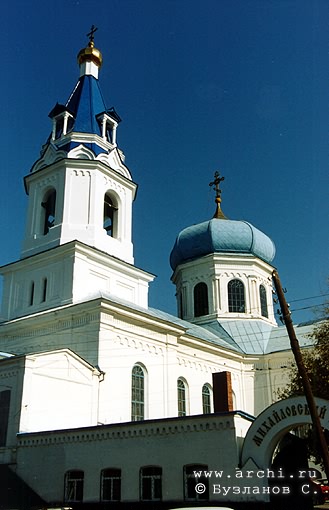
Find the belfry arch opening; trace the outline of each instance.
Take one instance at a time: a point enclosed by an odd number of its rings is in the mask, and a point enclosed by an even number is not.
[[[55,225],[56,203],[56,191],[54,188],[50,188],[45,194],[41,205],[43,209],[42,220],[42,231],[43,235],[48,234],[49,230]]]
[[[107,192],[104,197],[103,220],[103,227],[107,235],[111,237],[118,238],[118,202],[115,196],[111,192]]]

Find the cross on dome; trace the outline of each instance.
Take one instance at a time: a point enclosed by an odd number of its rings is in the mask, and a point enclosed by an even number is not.
[[[95,32],[99,29],[93,25],[92,24],[90,32],[87,34],[87,38],[88,36],[89,38],[90,43],[94,43],[94,36]]]
[[[98,71],[102,64],[102,55],[100,51],[94,46],[94,34],[98,29],[92,24],[90,32],[86,35],[89,37],[89,41],[88,46],[80,51],[78,55],[78,63],[80,67],[80,76],[86,75],[91,75],[98,79]]]
[[[222,219],[226,219],[226,217],[222,211],[220,206],[221,200],[221,194],[222,190],[220,188],[220,183],[226,179],[222,176],[220,176],[220,174],[217,170],[214,175],[214,181],[209,183],[209,186],[214,188],[213,189],[216,193],[215,201],[217,205],[215,213],[213,217],[214,218]]]

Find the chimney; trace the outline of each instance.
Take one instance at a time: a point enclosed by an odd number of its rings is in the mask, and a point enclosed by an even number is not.
[[[223,371],[225,372],[212,373],[213,383],[213,390],[214,412],[216,413],[233,411],[233,399],[232,392],[231,373],[227,371]]]

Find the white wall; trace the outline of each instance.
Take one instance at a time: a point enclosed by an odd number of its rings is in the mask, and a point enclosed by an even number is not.
[[[30,432],[44,430],[53,430],[65,428],[97,425],[97,404],[99,373],[68,350],[62,350],[36,355],[31,355],[26,357],[23,394],[22,401],[22,411],[19,431]]]
[[[238,465],[238,455],[233,416],[220,417],[208,416],[204,417],[133,423],[122,426],[109,426],[52,434],[21,436],[17,454],[18,474],[43,497],[50,502],[62,501],[65,474],[68,469],[81,469],[85,471],[84,502],[99,501],[100,487],[100,472],[102,468],[113,467],[122,468],[122,501],[139,501],[139,470],[141,466],[157,465],[163,468],[163,500],[183,500],[183,465],[193,463],[207,464],[209,469],[223,469],[226,475],[232,473]],[[44,460],[46,455],[50,469],[45,469]],[[215,499],[213,494],[210,499]]]

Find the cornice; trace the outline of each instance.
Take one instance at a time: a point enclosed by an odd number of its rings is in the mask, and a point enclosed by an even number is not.
[[[205,415],[201,417],[197,416],[187,417],[183,419],[179,418],[169,418],[162,420],[149,420],[137,423],[135,422],[118,424],[102,425],[84,428],[36,433],[18,433],[18,447],[46,447],[66,444],[83,443],[103,443],[107,441],[143,438],[147,438],[185,434],[190,434],[224,430],[234,430],[234,415],[228,415],[224,416],[216,415]]]
[[[104,157],[99,159],[78,159],[66,157],[62,157],[51,162],[50,164],[39,167],[24,177],[26,188],[27,186],[27,182],[38,178],[39,179],[41,175],[46,175],[57,170],[62,170],[66,168],[73,169],[82,169],[95,171],[95,166],[106,175],[115,175],[116,179],[126,187],[134,191],[137,187],[137,184],[128,177],[116,169],[111,167],[107,162],[103,161]],[[60,151],[62,156],[64,151]]]
[[[100,311],[97,309],[93,311],[86,311],[86,304],[85,302],[77,305],[67,305],[53,309],[40,312],[27,316],[17,318],[0,324],[0,338],[3,340],[14,340],[46,336],[60,331],[64,331],[84,326],[91,323],[100,321]],[[87,305],[90,309],[90,301]],[[91,308],[95,309],[95,305]]]

